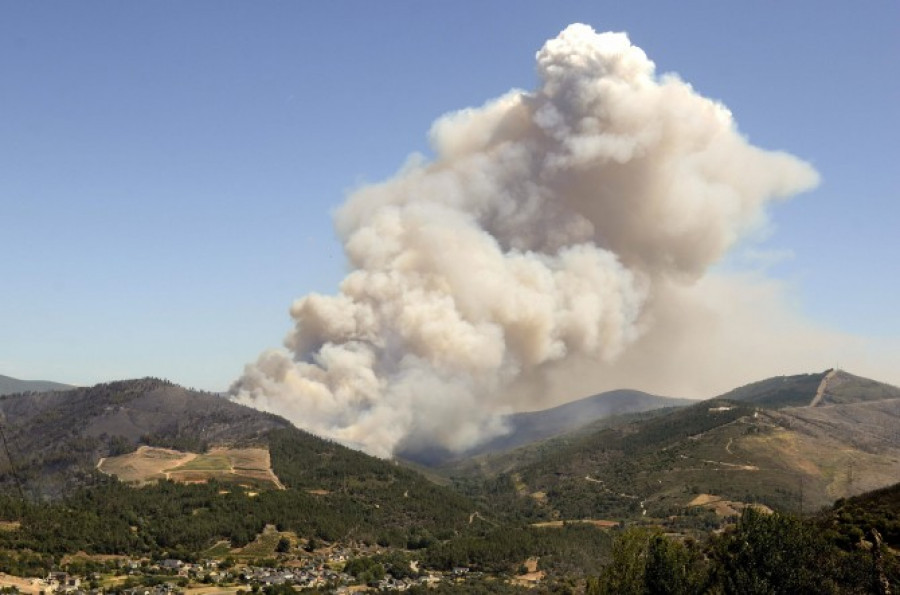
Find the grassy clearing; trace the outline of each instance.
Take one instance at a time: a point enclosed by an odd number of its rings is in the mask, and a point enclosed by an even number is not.
[[[230,471],[232,468],[232,463],[226,455],[222,454],[206,454],[200,455],[184,464],[167,470],[170,472],[189,471]]]
[[[226,540],[223,540],[218,542],[208,549],[203,552],[203,557],[208,558],[218,559],[226,557],[230,554],[231,550],[230,542]]]
[[[270,454],[267,448],[246,448],[244,449],[232,449],[228,450],[228,455],[231,461],[232,466],[236,469],[252,470],[267,469],[271,468]],[[209,454],[217,454],[221,449],[212,449]]]

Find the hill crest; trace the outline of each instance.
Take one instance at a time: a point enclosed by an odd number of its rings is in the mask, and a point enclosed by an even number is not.
[[[40,392],[64,390],[75,388],[71,385],[56,382],[40,380],[23,380],[4,375],[0,375],[0,396],[10,394],[29,392]]]

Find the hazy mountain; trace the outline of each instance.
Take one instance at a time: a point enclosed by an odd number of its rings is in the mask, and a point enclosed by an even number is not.
[[[16,379],[8,376],[0,375],[0,395],[3,395],[16,393],[33,391],[38,392],[64,390],[74,388],[70,385],[48,381],[33,381]]]
[[[506,451],[568,433],[603,419],[626,414],[637,413],[669,407],[681,407],[696,401],[657,396],[639,391],[628,389],[605,392],[544,410],[517,413],[505,416],[504,423],[509,429],[508,433],[459,454],[436,448],[402,450],[399,454],[401,458],[429,466],[441,465],[453,460],[461,460],[486,454]]]
[[[637,413],[667,407],[679,407],[695,402],[690,400],[655,396],[635,390],[616,390],[595,395],[549,409],[539,411],[511,414],[506,420],[511,430],[509,434],[497,438],[473,450],[471,454],[506,450],[566,433],[603,418],[630,413]]]

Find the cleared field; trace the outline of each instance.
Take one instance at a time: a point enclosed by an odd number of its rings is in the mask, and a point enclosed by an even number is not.
[[[538,528],[546,528],[561,529],[567,524],[586,524],[601,528],[612,528],[621,525],[618,521],[599,519],[578,519],[574,520],[561,520],[533,523],[531,526]]]
[[[185,463],[180,465],[174,470],[181,471],[230,471],[233,465],[226,455],[209,453],[197,457]]]
[[[122,482],[143,484],[166,478],[165,470],[183,465],[199,455],[192,453],[187,453],[169,449],[141,446],[135,451],[129,454],[101,459],[98,464],[98,470],[109,475],[114,475]]]
[[[26,578],[9,575],[0,572],[0,588],[10,588],[15,589],[21,593],[38,595],[38,594],[49,590],[48,585],[42,580],[35,578]]]
[[[230,449],[228,451],[232,466],[237,469],[246,469],[250,470],[257,469],[269,469],[271,465],[269,451],[265,448],[249,448],[245,449]],[[210,450],[210,455],[215,455],[223,449],[214,448]]]
[[[269,451],[265,448],[250,448],[234,449],[217,447],[204,454],[186,453],[173,450],[142,446],[132,453],[103,459],[98,463],[98,471],[115,476],[121,481],[140,485],[163,479],[184,483],[202,483],[213,480],[256,488],[268,488],[285,489],[271,469]]]
[[[738,516],[745,508],[750,507],[765,514],[770,514],[773,512],[769,507],[759,504],[750,504],[724,499],[719,496],[711,494],[700,494],[688,503],[687,507],[702,507],[713,511],[717,515],[721,517]]]

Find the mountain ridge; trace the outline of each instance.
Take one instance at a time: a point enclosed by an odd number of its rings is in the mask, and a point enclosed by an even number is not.
[[[10,394],[26,392],[41,392],[63,390],[68,390],[76,387],[67,384],[50,381],[40,380],[23,380],[4,375],[0,375],[0,396]]]
[[[506,506],[547,520],[653,518],[665,523],[696,523],[708,513],[706,521],[748,505],[761,505],[784,512],[807,512],[828,505],[837,498],[851,496],[895,482],[900,473],[900,389],[838,370],[821,373],[769,378],[684,407],[612,420],[594,431],[569,433],[539,444],[457,464],[445,470],[457,484],[475,494],[490,491],[492,499],[504,501]],[[830,375],[824,398],[812,407],[824,379]],[[727,502],[730,506],[706,506],[707,502]]]

